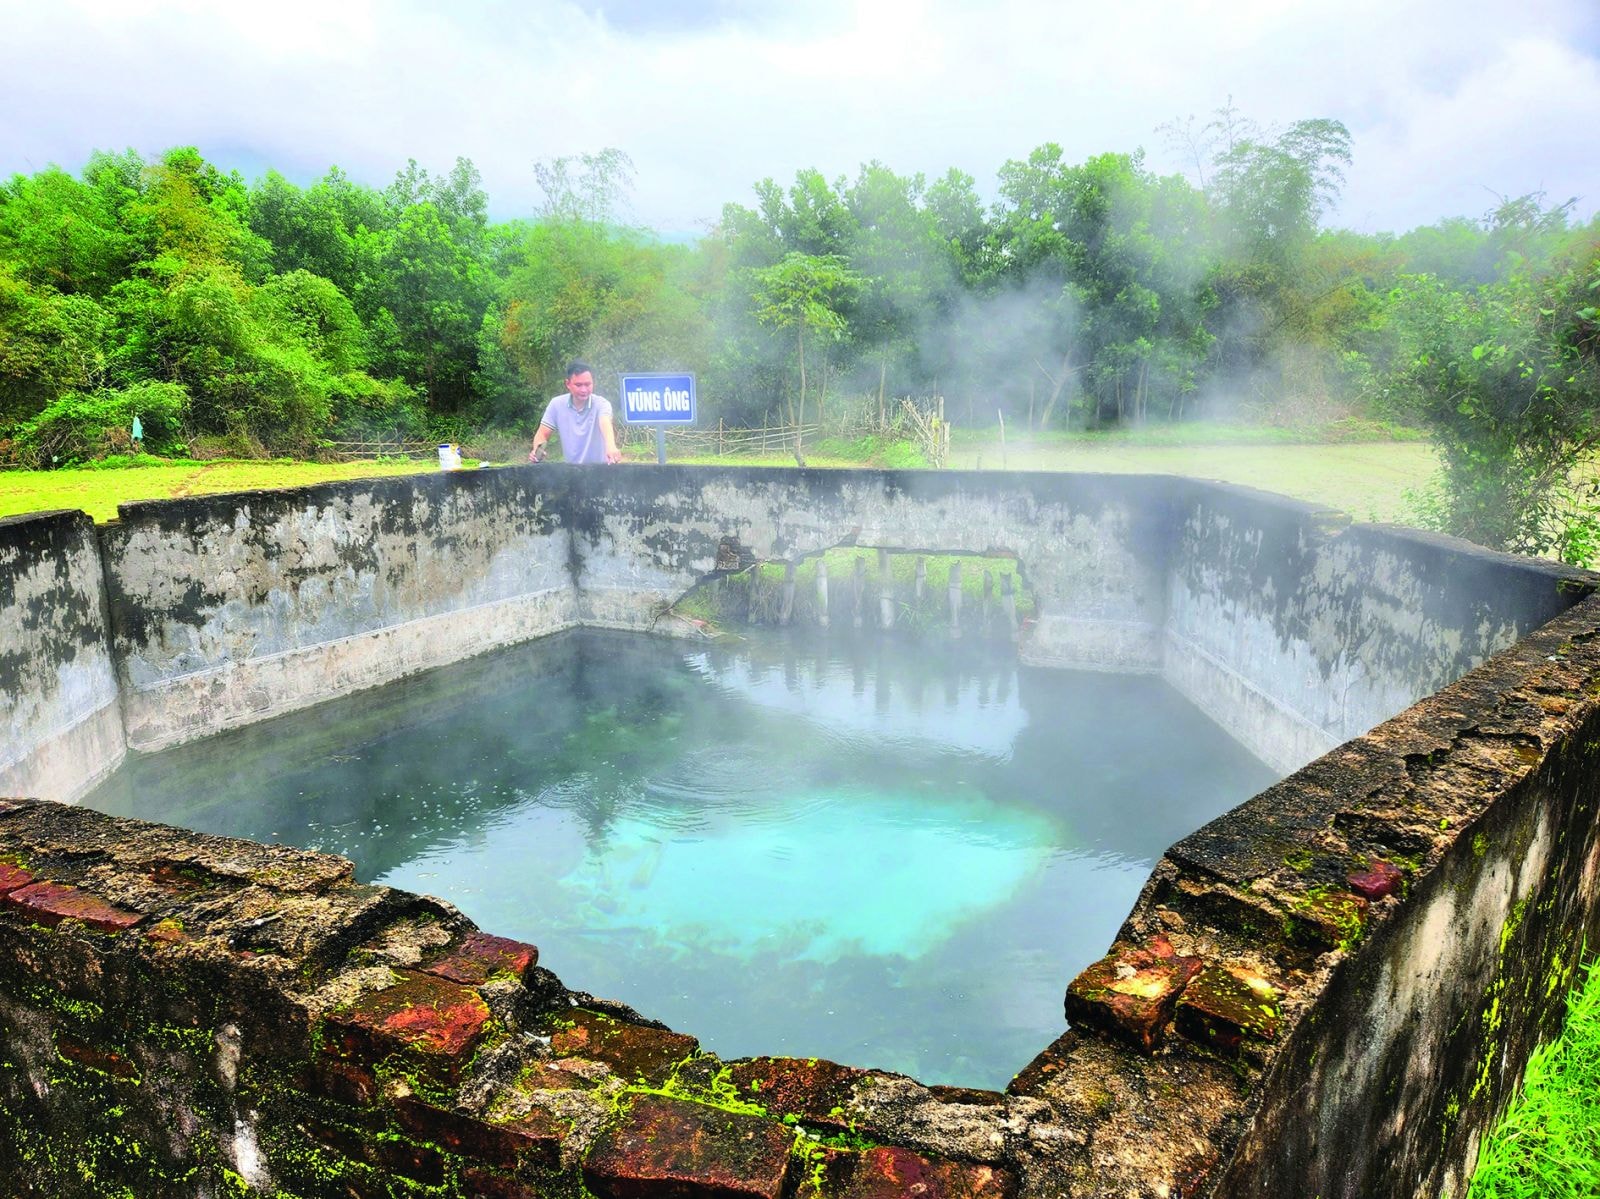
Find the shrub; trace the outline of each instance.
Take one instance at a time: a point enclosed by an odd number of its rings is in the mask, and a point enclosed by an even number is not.
[[[45,467],[68,465],[132,450],[131,427],[136,415],[142,423],[144,449],[157,454],[170,454],[184,449],[182,426],[190,400],[185,389],[177,383],[145,382],[122,389],[103,389],[90,393],[67,392],[32,420],[19,426],[15,438],[18,456]]]
[[[426,437],[427,419],[422,392],[401,380],[379,381],[361,372],[350,372],[334,378],[330,391],[332,423],[328,435],[335,439],[397,436],[400,440]]]

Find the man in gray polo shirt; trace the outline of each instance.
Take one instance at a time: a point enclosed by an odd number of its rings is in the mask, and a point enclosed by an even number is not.
[[[565,460],[570,463],[616,463],[623,459],[616,442],[611,403],[603,397],[593,394],[594,385],[592,368],[584,362],[574,361],[567,366],[566,377],[567,392],[549,401],[533,439],[529,460],[535,462],[543,458],[546,444],[552,435],[558,435]]]

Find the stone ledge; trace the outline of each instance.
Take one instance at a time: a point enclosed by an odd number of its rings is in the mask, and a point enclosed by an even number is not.
[[[604,1132],[585,1160],[583,1174],[587,1186],[606,1199],[649,1199],[654,1196],[681,1196],[685,1199],[782,1199],[794,1134],[776,1122],[664,1097],[647,1095],[640,1097],[616,1125]]]

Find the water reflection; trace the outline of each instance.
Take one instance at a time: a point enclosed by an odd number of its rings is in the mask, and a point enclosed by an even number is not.
[[[1070,975],[1104,948],[1165,845],[1271,781],[1268,772],[1157,679],[1020,670],[1014,663],[933,653],[866,636],[692,647],[647,637],[583,632],[538,642],[157,756],[136,757],[88,800],[95,807],[216,832],[295,843],[351,856],[359,877],[448,897],[487,929],[531,940],[569,985],[614,996],[698,1035],[717,1052],[820,1055],[907,1071],[927,1080],[999,1086],[1060,1028],[1061,991]]]

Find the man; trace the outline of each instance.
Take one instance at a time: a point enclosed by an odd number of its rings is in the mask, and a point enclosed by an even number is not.
[[[570,463],[616,463],[623,459],[616,442],[611,403],[603,397],[593,394],[594,382],[592,368],[584,362],[572,361],[566,369],[567,393],[550,399],[534,436],[529,456],[530,463],[542,460],[547,442],[552,435],[558,435],[565,460]]]

